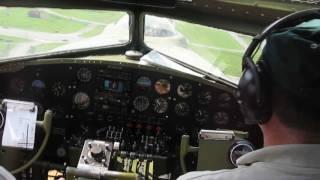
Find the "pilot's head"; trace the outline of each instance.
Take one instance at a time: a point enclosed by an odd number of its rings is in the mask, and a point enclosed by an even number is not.
[[[272,135],[277,135],[279,139],[284,138],[285,143],[320,143],[320,24],[317,26],[299,26],[282,29],[275,32],[266,38],[266,44],[263,50],[262,56],[263,66],[269,79],[271,95],[271,114],[266,122],[260,125],[266,137],[266,133],[272,133]],[[286,133],[285,135],[275,131],[281,131]],[[288,136],[287,138],[282,136]]]

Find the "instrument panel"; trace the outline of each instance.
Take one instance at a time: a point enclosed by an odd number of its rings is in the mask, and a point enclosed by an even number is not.
[[[197,136],[200,129],[234,129],[252,132],[252,142],[259,142],[256,137],[257,129],[245,125],[237,103],[230,90],[224,89],[211,83],[203,83],[187,76],[172,73],[132,67],[114,66],[91,64],[45,64],[28,66],[21,70],[16,72],[0,74],[0,79],[3,85],[0,89],[1,98],[9,98],[36,102],[39,108],[39,120],[42,116],[45,109],[52,109],[54,113],[53,128],[46,155],[49,160],[58,163],[68,162],[68,151],[69,147],[81,148],[86,139],[98,139],[118,142],[120,150],[128,153],[132,152],[174,157],[177,160],[180,138],[184,134],[190,134],[192,143],[197,144]]]

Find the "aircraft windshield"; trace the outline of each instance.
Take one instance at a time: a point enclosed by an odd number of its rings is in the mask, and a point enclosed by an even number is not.
[[[160,52],[177,59],[190,65],[201,69],[217,76],[227,78],[227,79],[237,83],[241,74],[241,59],[244,51],[251,41],[252,37],[245,35],[223,30],[186,22],[173,19],[158,17],[150,15],[146,15],[145,22],[145,41],[148,46],[159,51]]]
[[[129,16],[126,12],[114,11],[81,10],[38,8],[12,8],[0,7],[0,59],[24,56],[58,51],[79,49],[115,45],[122,44],[129,41],[129,28],[128,21],[125,22],[120,20]]]

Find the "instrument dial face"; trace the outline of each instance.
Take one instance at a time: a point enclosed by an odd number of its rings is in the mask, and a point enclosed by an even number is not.
[[[226,93],[223,93],[219,95],[218,98],[219,106],[222,107],[230,107],[231,103],[230,105],[230,102],[232,98],[230,94]]]
[[[81,110],[86,109],[89,107],[90,103],[90,98],[87,93],[81,92],[77,92],[79,93],[76,93],[73,99],[73,102],[76,107]]]
[[[198,96],[198,100],[199,104],[206,105],[210,103],[212,99],[212,93],[208,91],[203,91],[205,92],[200,92],[200,94]]]
[[[137,86],[141,88],[146,89],[151,87],[152,83],[150,78],[145,76],[142,76],[138,78],[136,84]]]
[[[168,108],[168,101],[166,99],[162,98],[159,98],[155,99],[153,106],[155,112],[161,114],[166,112]]]
[[[171,86],[170,82],[168,80],[164,79],[161,79],[157,81],[154,86],[156,92],[160,95],[168,94],[170,92]]]
[[[180,84],[177,89],[177,93],[180,97],[185,98],[187,98],[191,96],[192,94],[192,85],[188,83],[183,83],[185,84]]]
[[[138,96],[134,99],[133,104],[135,109],[141,112],[142,112],[148,109],[150,102],[149,104],[149,99],[145,96]]]
[[[228,114],[229,113],[223,112],[217,112],[213,117],[213,119],[215,123],[215,124],[220,125],[226,125],[230,122],[230,118]]]
[[[195,116],[195,120],[200,123],[204,123],[208,121],[209,119],[209,115],[208,111],[203,109],[200,109],[196,111]]]
[[[57,82],[53,84],[52,87],[52,92],[54,96],[59,97],[64,96],[66,92],[66,88],[63,84],[62,82]]]
[[[32,80],[32,85],[31,85],[33,89],[45,89],[46,87],[45,83],[43,81],[39,80],[34,80],[33,82]]]
[[[77,73],[77,77],[79,81],[84,82],[89,82],[92,78],[92,72],[87,68],[80,68]]]
[[[43,92],[46,87],[45,83],[43,81],[39,80],[36,80],[32,81],[31,87],[33,92],[38,96],[42,96],[43,94]]]
[[[185,102],[180,102],[182,103],[179,103],[175,105],[175,113],[179,116],[185,116],[189,114],[190,110],[190,106]]]
[[[234,143],[231,147],[229,153],[229,159],[232,164],[236,167],[237,167],[236,161],[242,156],[253,151],[254,151],[254,149],[253,145],[249,142],[245,140]]]

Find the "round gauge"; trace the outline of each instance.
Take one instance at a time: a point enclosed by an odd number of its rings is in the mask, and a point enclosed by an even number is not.
[[[145,88],[150,88],[152,84],[151,80],[150,78],[145,76],[142,76],[138,78],[136,84],[138,87]]]
[[[185,102],[180,102],[182,103],[179,103],[175,105],[175,109],[174,109],[176,114],[179,116],[185,116],[189,114],[190,110],[190,106]]]
[[[155,99],[153,106],[154,107],[154,111],[157,113],[161,114],[167,111],[168,107],[168,101],[166,99],[162,98],[159,98]]]
[[[187,98],[191,96],[192,94],[192,85],[188,83],[183,83],[185,84],[180,84],[177,89],[177,93],[180,97],[185,98]]]
[[[25,81],[19,78],[15,78],[11,80],[10,83],[10,88],[12,91],[13,92],[17,94],[22,93],[24,91],[25,85]]]
[[[90,103],[90,98],[87,93],[81,92],[79,92],[75,94],[73,100],[74,105],[79,109],[87,109],[89,107]]]
[[[63,82],[57,82],[52,85],[52,90],[51,88],[53,95],[54,93],[54,96],[60,97],[65,95],[66,91],[66,87],[61,83]]]
[[[242,156],[255,150],[254,149],[253,145],[248,141],[246,140],[242,140],[234,143],[231,147],[229,151],[229,159],[232,164],[236,167],[237,167],[236,161]]]
[[[87,68],[80,68],[77,72],[77,77],[79,81],[84,82],[89,82],[92,78],[92,72]]]
[[[147,110],[147,109],[149,106],[149,99],[145,96],[139,96],[135,97],[135,98],[133,102],[133,105],[135,109],[141,112]]]
[[[205,92],[201,92],[198,96],[198,100],[199,104],[205,105],[210,103],[212,99],[212,93],[208,91],[203,91]]]
[[[45,83],[43,81],[39,80],[36,80],[32,81],[31,87],[33,92],[37,94],[41,94],[46,87]]]
[[[170,92],[171,86],[170,82],[168,80],[164,79],[161,79],[157,81],[154,86],[155,86],[155,91],[160,95],[168,94]]]
[[[32,85],[31,83],[32,88],[39,89],[45,89],[46,87],[45,83],[43,81],[39,80],[36,80],[32,81]]]
[[[230,119],[230,118],[228,114],[229,113],[223,112],[217,112],[213,117],[214,122],[219,125],[227,125],[229,123]]]
[[[203,123],[208,121],[209,119],[209,115],[208,111],[203,109],[200,109],[196,111],[195,116],[195,120],[200,123]]]
[[[230,102],[232,98],[230,94],[226,93],[223,93],[219,95],[218,98],[219,105],[217,106],[224,107],[230,107],[231,103],[230,105]]]

